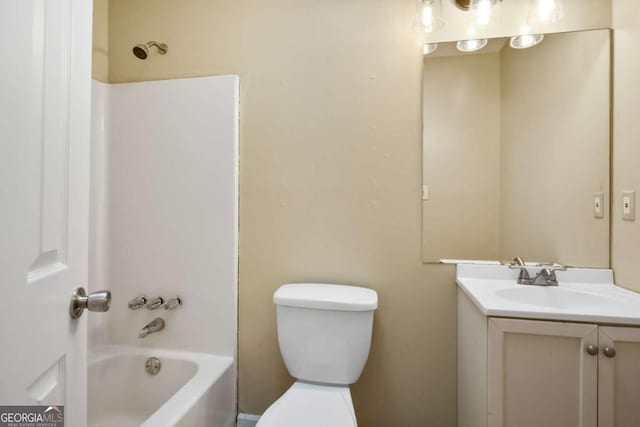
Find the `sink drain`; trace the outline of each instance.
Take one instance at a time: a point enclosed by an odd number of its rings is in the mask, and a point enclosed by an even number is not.
[[[145,369],[148,375],[155,375],[160,371],[161,367],[161,362],[158,358],[154,357],[151,357],[146,360],[145,365]]]

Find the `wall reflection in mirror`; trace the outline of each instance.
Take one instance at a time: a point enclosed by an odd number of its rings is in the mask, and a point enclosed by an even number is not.
[[[491,39],[481,50],[465,53],[454,43],[440,43],[436,49],[424,56],[423,113],[423,261],[438,262],[443,259],[510,260],[519,255],[528,261],[553,262],[576,266],[609,267],[610,109],[610,35],[608,29],[567,33],[546,34],[538,44],[526,49],[512,48],[512,38]]]

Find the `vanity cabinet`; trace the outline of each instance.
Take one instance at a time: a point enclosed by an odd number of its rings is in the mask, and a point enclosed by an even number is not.
[[[640,328],[603,326],[585,323],[486,317],[460,289],[458,299],[458,343],[459,349],[458,372],[458,427],[628,427],[640,425]]]
[[[492,427],[555,427],[597,427],[597,355],[598,329],[596,325],[514,319],[488,318],[488,425]],[[591,344],[596,352],[594,357],[584,350]]]
[[[598,391],[599,401],[598,407],[599,427],[636,427],[640,425],[640,328],[600,326],[599,330],[598,383]],[[606,348],[613,349],[615,354],[608,352],[611,357],[606,357],[605,352]]]

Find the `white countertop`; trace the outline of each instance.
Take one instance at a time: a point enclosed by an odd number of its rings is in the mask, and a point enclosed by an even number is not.
[[[571,268],[566,271],[557,271],[557,275],[559,286],[549,286],[521,285],[517,284],[518,270],[511,269],[507,266],[497,265],[461,264],[457,267],[457,284],[486,316],[586,322],[610,324],[640,325],[640,294],[614,285],[612,269],[589,269]],[[541,268],[530,267],[529,271],[532,276]]]

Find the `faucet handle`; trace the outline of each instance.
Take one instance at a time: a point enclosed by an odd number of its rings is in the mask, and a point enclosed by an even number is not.
[[[504,261],[500,261],[500,264],[503,265],[512,267],[516,267],[525,266],[526,264],[524,260],[521,257],[517,256],[512,262]]]
[[[548,276],[555,280],[557,270],[558,271],[565,271],[568,269],[566,266],[554,264],[553,265],[549,265],[545,266],[541,269],[539,274],[543,274]]]
[[[128,308],[131,310],[137,310],[143,308],[147,302],[147,297],[143,295],[141,295],[134,298],[128,302]]]
[[[164,304],[164,300],[161,296],[151,300],[146,304],[146,308],[149,310],[154,310],[159,308],[163,306]]]
[[[180,297],[176,296],[175,297],[169,298],[164,305],[164,309],[167,310],[175,310],[181,307],[182,305],[182,301]]]
[[[557,271],[566,271],[567,267],[560,265],[553,265],[541,269],[537,274],[534,279],[532,284],[536,285],[549,286],[558,286],[558,280],[556,274]]]
[[[520,270],[519,275],[517,281],[518,284],[528,284],[531,280],[530,275],[528,269],[526,265],[515,265],[511,264],[507,266],[510,268],[508,269]]]
[[[556,269],[547,268],[543,268],[538,272],[533,280],[532,285],[548,286],[558,286],[558,281],[556,275]]]
[[[567,267],[563,265],[552,262],[542,262],[535,264],[533,267],[548,269],[559,271],[563,271],[567,270]]]

